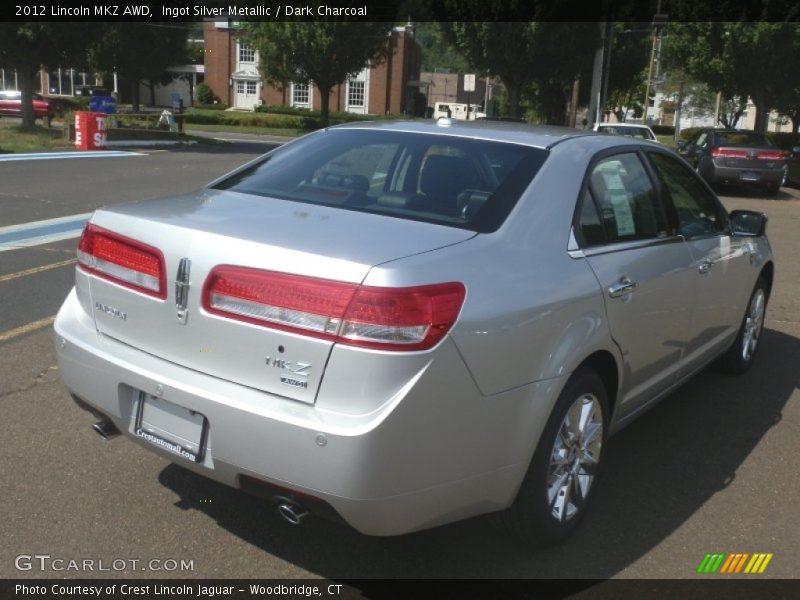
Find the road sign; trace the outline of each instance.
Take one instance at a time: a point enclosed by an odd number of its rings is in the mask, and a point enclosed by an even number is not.
[[[471,92],[475,91],[475,74],[464,74],[464,91]]]

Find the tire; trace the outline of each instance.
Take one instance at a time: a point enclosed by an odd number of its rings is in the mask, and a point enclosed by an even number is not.
[[[596,372],[586,367],[581,367],[573,373],[560,395],[540,438],[532,460],[514,503],[499,517],[510,534],[527,545],[537,547],[549,545],[559,542],[571,535],[584,517],[594,491],[605,445],[607,428],[607,393],[603,382]],[[578,416],[577,424],[570,416]]]
[[[733,374],[741,374],[749,370],[754,360],[763,328],[768,298],[768,292],[766,284],[763,278],[759,277],[749,300],[745,314],[736,337],[732,345],[718,360],[716,365],[721,371]]]

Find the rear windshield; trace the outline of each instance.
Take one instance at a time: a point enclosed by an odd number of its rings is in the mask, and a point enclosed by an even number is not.
[[[482,232],[494,231],[499,227],[540,168],[548,153],[544,150],[519,145],[434,134],[361,130],[335,129],[309,136],[277,151],[262,161],[217,183],[214,188],[396,217],[430,222]]]
[[[716,145],[720,146],[735,147],[757,147],[766,146],[770,147],[775,146],[770,139],[763,135],[751,132],[716,132]]]

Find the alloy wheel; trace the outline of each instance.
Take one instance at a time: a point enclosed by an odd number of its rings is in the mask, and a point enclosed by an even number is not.
[[[555,520],[563,523],[573,518],[583,507],[595,477],[601,451],[603,436],[603,418],[601,404],[595,395],[586,393],[577,398],[568,409],[560,426],[551,452],[547,480],[547,497],[550,515]]]

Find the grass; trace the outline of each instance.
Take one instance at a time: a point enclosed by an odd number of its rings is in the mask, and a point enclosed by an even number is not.
[[[257,126],[239,126],[227,125],[205,124],[194,124],[188,123],[186,126],[187,131],[195,130],[199,131],[220,132],[248,133],[264,135],[270,135],[288,137],[297,137],[310,132],[311,130],[298,129],[294,128],[273,128]]]
[[[675,149],[675,141],[673,135],[656,135],[658,142],[670,148]]]
[[[72,142],[65,138],[61,127],[53,127],[49,128],[37,125],[33,130],[23,131],[17,121],[11,122],[0,118],[0,153],[22,153],[42,151],[70,149],[74,147]]]
[[[49,128],[37,125],[33,130],[23,130],[20,126],[18,120],[0,119],[0,154],[9,153],[24,153],[48,151],[69,150],[74,149],[74,143],[64,136],[64,124],[60,122],[54,122],[54,126]],[[172,140],[179,141],[192,141],[202,144],[219,144],[223,142],[205,137],[195,136],[154,129],[108,129],[108,141]],[[241,131],[242,128],[231,127],[231,131]],[[267,133],[260,128],[255,128],[258,133]],[[291,135],[288,133],[282,132],[274,135]]]

